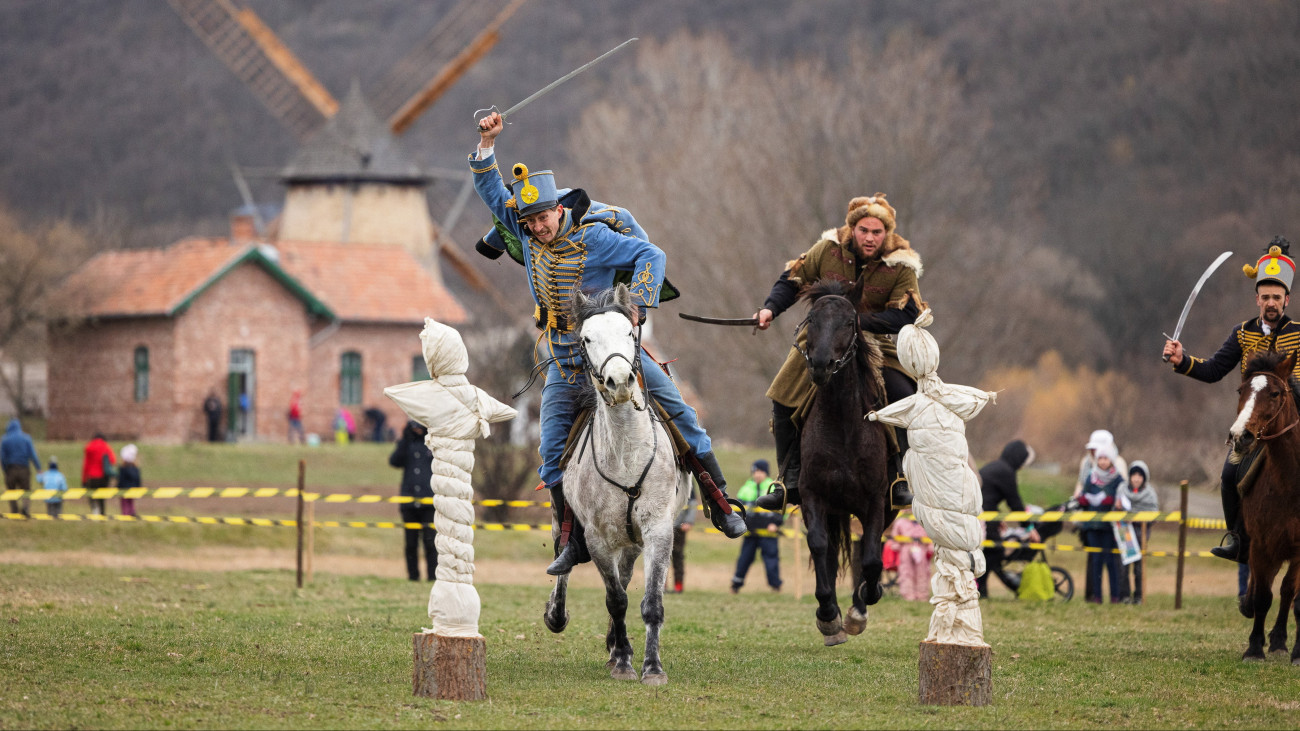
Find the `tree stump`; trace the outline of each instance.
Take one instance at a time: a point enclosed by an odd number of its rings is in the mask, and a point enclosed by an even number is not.
[[[919,656],[919,703],[929,705],[956,705],[983,706],[991,703],[992,695],[991,670],[991,647],[977,647],[921,641]]]
[[[442,636],[432,633],[416,633],[413,637],[414,656],[413,689],[414,695],[442,700],[483,700],[487,699],[486,686],[486,643],[483,637],[466,638]]]

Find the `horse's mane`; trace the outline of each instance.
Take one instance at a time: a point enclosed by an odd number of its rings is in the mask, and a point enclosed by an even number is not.
[[[805,287],[799,296],[810,304],[823,297],[829,295],[848,296],[853,287],[851,282],[827,277]]]
[[[620,301],[620,291],[618,287],[614,287],[601,290],[589,290],[582,293],[575,293],[570,302],[570,317],[575,331],[581,328],[582,323],[589,317],[600,312],[613,310],[621,312],[634,322],[637,318],[629,299]]]
[[[1252,357],[1247,363],[1244,375],[1243,381],[1256,374],[1274,371],[1290,354],[1269,350],[1260,353]],[[1287,380],[1293,399],[1298,411],[1300,411],[1300,382],[1296,378],[1293,371]]]

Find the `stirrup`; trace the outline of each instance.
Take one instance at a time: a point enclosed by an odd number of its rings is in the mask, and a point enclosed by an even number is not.
[[[1210,550],[1210,552],[1213,556],[1241,563],[1247,563],[1248,554],[1248,550],[1242,550],[1246,542],[1233,531],[1228,531],[1221,540],[1220,545]],[[1226,541],[1229,545],[1224,545]]]
[[[908,481],[906,477],[900,473],[893,481],[890,486],[890,498],[891,508],[896,510],[912,506],[914,498],[913,494],[908,487]],[[895,500],[896,496],[900,499]]]

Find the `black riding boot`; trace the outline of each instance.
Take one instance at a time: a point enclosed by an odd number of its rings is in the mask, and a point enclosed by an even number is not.
[[[801,467],[801,458],[798,431],[792,420],[793,409],[774,402],[772,431],[776,445],[777,462],[783,487],[774,485],[771,492],[758,498],[755,505],[765,510],[780,511],[787,505],[795,506],[800,504],[798,484]]]
[[[1248,557],[1249,539],[1245,532],[1244,522],[1240,515],[1240,496],[1236,483],[1236,464],[1226,463],[1221,478],[1221,497],[1225,521],[1229,529],[1220,546],[1211,549],[1211,555],[1241,563],[1247,563]]]
[[[906,476],[901,469],[902,457],[901,453],[891,454],[889,470],[891,509],[898,510],[910,506],[913,501],[913,495],[909,488]]]
[[[561,526],[561,534],[556,544],[558,551],[555,559],[546,570],[547,574],[556,576],[568,574],[574,566],[591,560],[585,541],[585,531],[564,499],[562,491],[562,483],[557,483],[551,490],[553,511]]]
[[[746,532],[747,528],[740,511],[733,508],[725,492],[726,482],[716,458],[712,452],[698,455],[691,455],[688,462],[696,476],[701,489],[701,497],[706,506],[710,518],[716,528],[729,538],[738,538]]]

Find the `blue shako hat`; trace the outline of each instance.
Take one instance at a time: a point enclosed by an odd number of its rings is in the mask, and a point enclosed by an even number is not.
[[[558,203],[559,196],[555,183],[553,172],[548,170],[531,173],[523,163],[517,163],[512,166],[514,181],[510,187],[514,195],[514,202],[519,217],[523,217],[546,210],[555,208]]]

